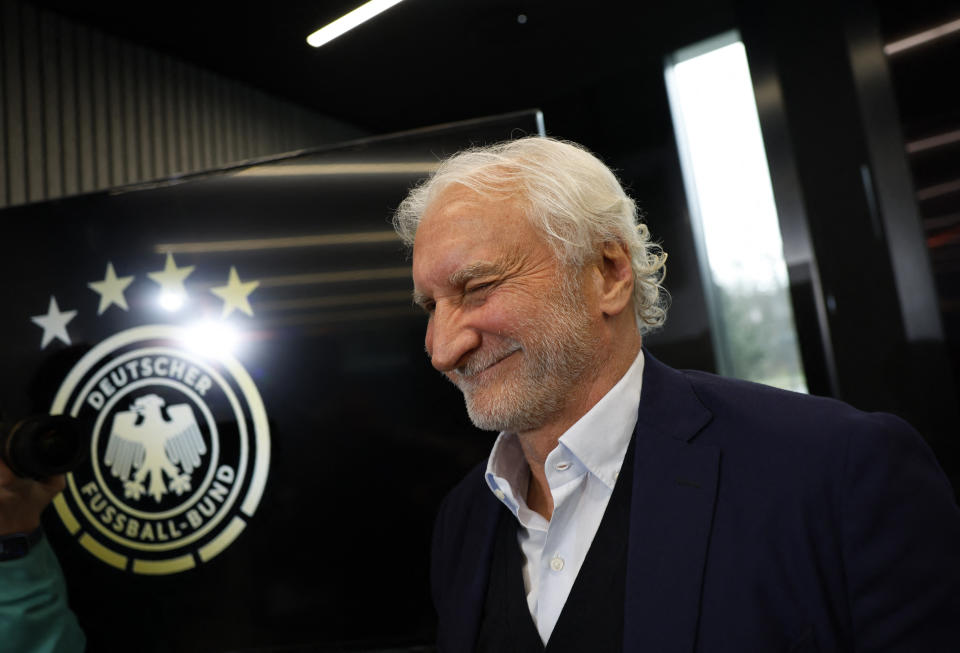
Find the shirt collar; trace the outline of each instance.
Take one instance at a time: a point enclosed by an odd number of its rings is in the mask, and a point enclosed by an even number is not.
[[[507,494],[509,498],[517,498],[524,503],[523,499],[526,495],[529,481],[529,468],[518,439],[515,434],[507,432],[501,432],[495,441],[488,460],[486,475],[487,482],[491,490],[516,513],[516,508],[497,493],[498,490]]]
[[[560,441],[589,471],[612,490],[615,483],[636,424],[642,381],[644,362],[642,349],[628,370],[612,389],[579,420],[561,436]]]
[[[583,464],[587,470],[612,490],[636,424],[643,374],[644,358],[642,349],[622,378],[582,417],[561,436],[557,448],[552,451],[547,460],[566,449]],[[490,490],[516,515],[519,506],[525,506],[524,500],[529,480],[529,469],[516,435],[502,431],[495,442],[488,461],[485,477]]]

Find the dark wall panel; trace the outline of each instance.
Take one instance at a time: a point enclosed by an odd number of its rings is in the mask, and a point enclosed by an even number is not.
[[[0,207],[23,204],[221,167],[246,160],[366,135],[354,127],[278,99],[228,79],[15,0],[0,0],[0,162]]]

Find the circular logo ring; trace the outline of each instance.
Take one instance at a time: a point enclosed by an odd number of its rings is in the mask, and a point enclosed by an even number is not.
[[[167,574],[187,570],[218,555],[236,539],[259,504],[266,481],[270,455],[269,429],[263,403],[250,376],[238,361],[228,354],[200,354],[184,347],[188,330],[168,325],[139,326],[116,334],[91,349],[71,370],[59,388],[50,413],[75,416],[91,432],[89,463],[67,475],[67,488],[53,502],[66,528],[96,557],[117,568],[143,574]]]

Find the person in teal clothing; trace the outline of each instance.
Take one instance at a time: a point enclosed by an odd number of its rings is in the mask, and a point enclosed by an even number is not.
[[[64,478],[60,476],[40,482],[18,478],[0,459],[0,650],[15,653],[75,653],[85,650],[85,636],[67,603],[66,584],[54,553],[40,529],[40,516],[43,510],[64,486]]]

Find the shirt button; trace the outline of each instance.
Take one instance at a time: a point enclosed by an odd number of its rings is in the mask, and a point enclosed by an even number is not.
[[[553,571],[557,572],[561,571],[564,567],[564,562],[563,558],[556,554],[550,561],[550,566]]]
[[[502,500],[506,497],[503,491],[499,489],[495,489],[494,493],[497,499]]]
[[[566,462],[561,462],[556,465],[556,469],[559,471],[564,471],[570,468],[571,464],[572,463]]]

